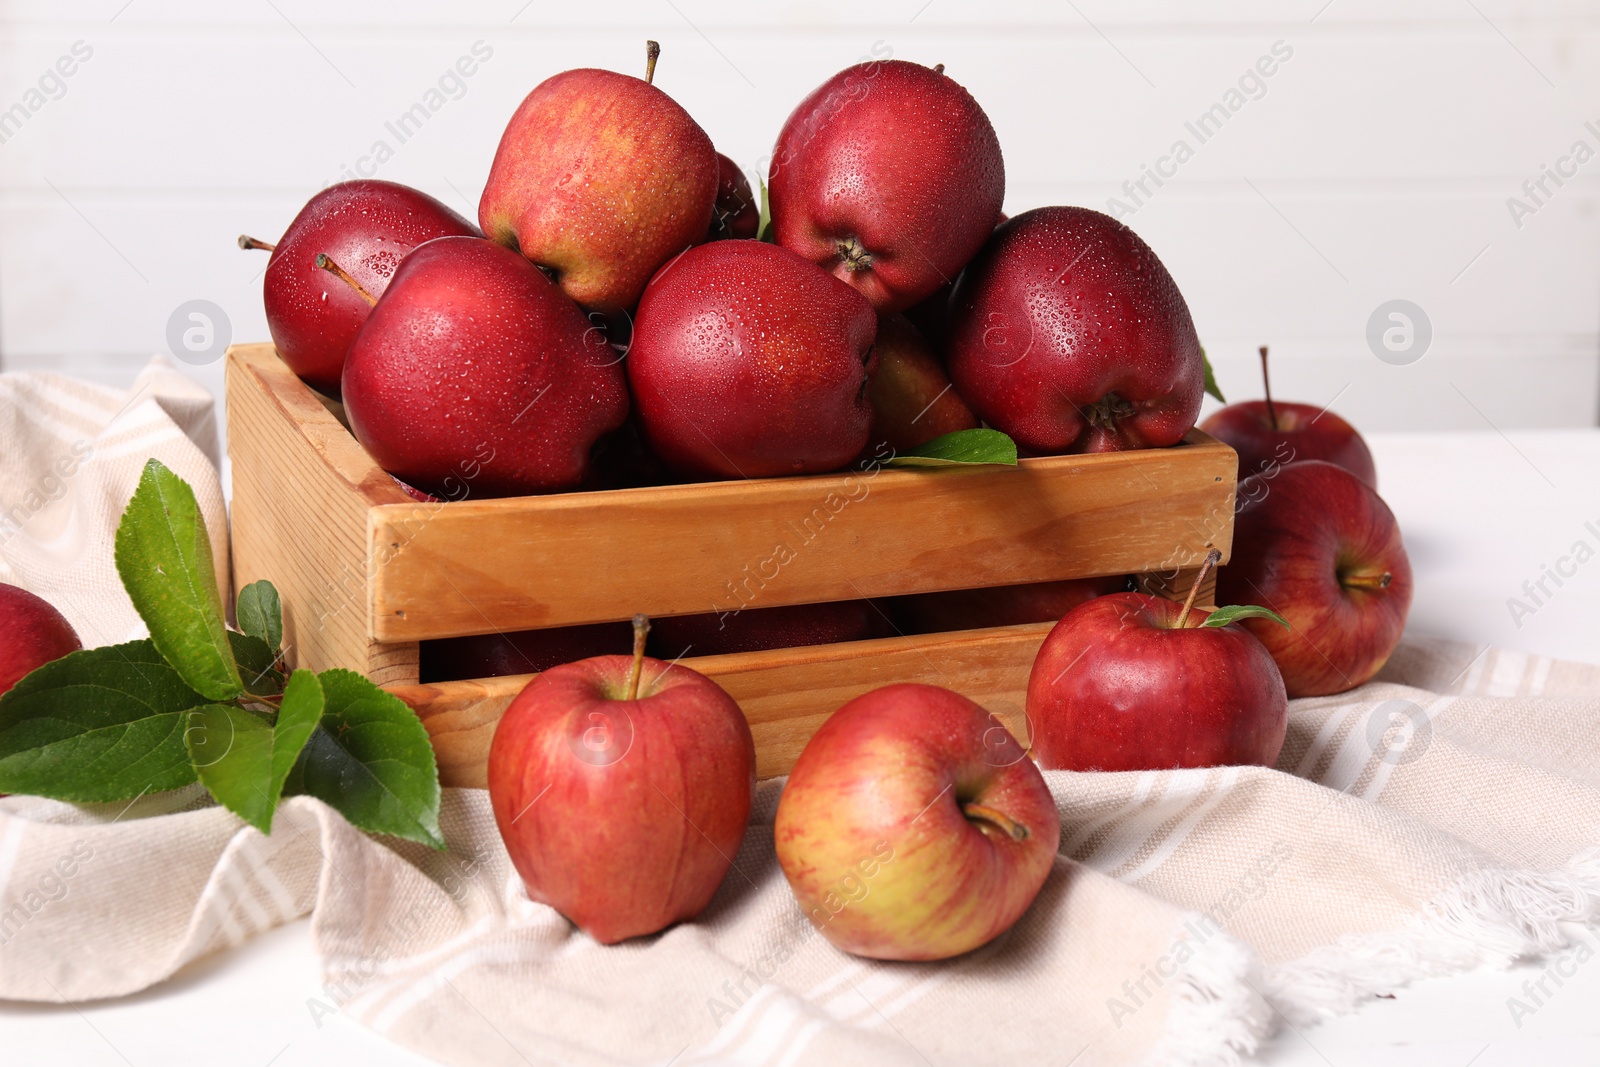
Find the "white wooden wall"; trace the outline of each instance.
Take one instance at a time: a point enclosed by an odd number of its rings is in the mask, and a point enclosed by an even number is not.
[[[1127,218],[1168,264],[1185,293],[1227,391],[1255,395],[1254,346],[1273,344],[1280,396],[1329,403],[1367,429],[1594,425],[1600,378],[1600,161],[1562,161],[1579,141],[1600,151],[1600,3],[1589,0],[1077,0],[733,3],[729,0],[487,0],[358,4],[341,0],[95,0],[0,0],[0,110],[0,137],[0,362],[127,379],[146,353],[166,348],[167,319],[185,300],[209,299],[226,310],[235,339],[265,339],[258,287],[266,256],[235,249],[240,231],[273,240],[311,191],[354,170],[424,187],[471,217],[503,123],[527,89],[558,69],[587,65],[639,70],[646,36],[664,44],[658,82],[696,116],[721,149],[756,173],[790,107],[835,70],[873,53],[945,65],[986,106],[1006,150],[1009,213],[1052,202],[1105,206],[1149,166],[1176,172]],[[1434,341],[1420,361],[1390,366],[1368,348],[1367,319],[1389,299],[1413,300],[1430,318]],[[1238,107],[1204,144],[1185,127],[1218,102]],[[417,104],[433,105],[422,128],[402,142],[386,125]],[[1548,166],[1571,173],[1533,201],[1522,189]],[[1228,93],[1276,45],[1272,76]],[[1161,160],[1181,138],[1195,151],[1180,167]],[[45,76],[80,42],[71,78]],[[476,47],[481,57],[469,78],[451,72]],[[1513,218],[1510,196],[1536,209]],[[219,366],[194,371],[216,385]]]

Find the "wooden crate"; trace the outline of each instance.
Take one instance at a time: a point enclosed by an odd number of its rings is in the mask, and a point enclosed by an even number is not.
[[[659,616],[1130,573],[1152,592],[1181,597],[1210,547],[1230,553],[1237,456],[1198,430],[1172,449],[1024,459],[1015,467],[901,469],[484,500],[459,501],[419,504],[382,471],[348,431],[338,406],[297,380],[268,344],[233,346],[228,355],[227,396],[233,487],[233,574],[236,587],[268,577],[283,593],[288,656],[297,666],[354,668],[389,688],[416,709],[433,737],[445,785],[481,786],[493,725],[528,676],[418,685],[419,640],[622,619],[639,612]],[[997,713],[1024,739],[1023,691],[1048,623],[691,659],[684,662],[714,678],[737,699],[752,724],[761,777],[786,773],[813,730],[846,699],[892,681],[925,681],[961,691]]]

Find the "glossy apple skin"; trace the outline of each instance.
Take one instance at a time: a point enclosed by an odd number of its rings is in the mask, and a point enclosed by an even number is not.
[[[872,411],[867,396],[868,374],[873,370],[876,318],[866,300],[854,289],[785,249],[759,241],[719,241],[697,246],[672,261],[652,280],[640,303],[627,363],[639,423],[649,444],[668,466],[688,476],[719,478],[759,477],[831,471],[847,465],[867,445]]]
[[[776,811],[775,842],[779,863],[805,915],[834,946],[857,955],[887,960],[929,960],[952,957],[984,945],[1011,927],[1032,902],[1052,869],[1060,837],[1059,813],[1040,773],[1000,720],[966,697],[933,685],[902,683],[879,688],[847,702],[827,720],[807,744],[790,774]],[[970,802],[993,808],[1023,827],[1021,840],[963,811]]]
[[[882,613],[868,600],[849,601],[746,609],[726,615],[715,613],[659,618],[652,620],[651,638],[653,654],[668,660],[686,656],[702,656],[837,643],[889,636],[894,632]]]
[[[39,596],[14,585],[0,582],[0,696],[7,692],[26,675],[46,664],[82,648],[81,642],[73,627],[55,607]]]
[[[554,907],[596,940],[607,944],[656,932],[701,913],[720,886],[745,833],[755,781],[755,750],[747,722],[734,700],[711,680],[687,668],[646,658],[638,700],[624,700],[631,656],[603,656],[553,668],[533,679],[511,704],[495,731],[488,760],[488,788],[497,826],[530,898]]]
[[[420,642],[420,679],[422,683],[537,673],[559,665],[613,653],[631,646],[631,625],[625,621],[438,639]]]
[[[1239,486],[1231,563],[1219,571],[1217,596],[1220,602],[1261,604],[1275,610],[1291,623],[1290,632],[1258,619],[1242,623],[1263,642],[1279,666],[1291,698],[1339,693],[1363,684],[1382,668],[1401,638],[1413,593],[1412,573],[1398,524],[1389,508],[1371,487],[1344,468],[1320,460],[1305,460],[1245,479]],[[1392,577],[1386,588],[1366,588],[1349,584],[1351,577],[1370,578],[1387,573]]]
[[[722,153],[717,153],[718,182],[714,209],[706,240],[739,239],[751,239],[757,237],[760,215],[760,206],[753,193],[747,178],[737,164]]]
[[[946,359],[955,386],[977,415],[1034,454],[1101,452],[1175,444],[1195,425],[1203,395],[1203,357],[1189,310],[1173,279],[1149,247],[1124,225],[1101,212],[1075,207],[1046,207],[1023,213],[1005,222],[963,272],[952,298]]]
[[[586,309],[615,312],[633,307],[654,271],[679,251],[705,238],[717,195],[718,157],[706,132],[667,94],[642,79],[605,70],[577,69],[555,75],[538,85],[518,107],[502,136],[479,207],[479,220],[485,234],[553,272],[563,291]]]
[[[332,185],[313,196],[298,213],[271,254],[263,282],[265,316],[275,348],[291,370],[313,387],[332,394],[338,392],[345,358],[370,310],[365,300],[338,278],[315,265],[319,252],[328,255],[375,297],[382,294],[403,258],[420,243],[442,236],[478,236],[476,227],[441,202],[416,189],[386,181],[356,180]]]
[[[880,315],[875,346],[877,362],[867,393],[873,411],[871,443],[885,442],[897,452],[908,451],[945,434],[978,427],[978,420],[953,387],[942,363],[921,333],[903,315]]]
[[[777,139],[769,174],[769,198],[776,241],[859,288],[879,311],[900,311],[918,303],[954,277],[981,246],[999,218],[1006,185],[999,141],[986,115],[966,90],[945,74],[907,61],[866,62],[843,70],[810,94],[792,113]]]
[[[1183,630],[1173,629],[1183,605],[1154,595],[1128,592],[1095,598],[1068,612],[1045,639],[1029,676],[1026,707],[1035,757],[1044,768],[1080,771],[1152,770],[1251,764],[1274,765],[1287,732],[1287,698],[1283,680],[1266,647],[1238,624],[1201,628],[1210,611],[1193,609]]]
[[[1270,470],[1274,466],[1302,460],[1326,460],[1349,471],[1376,489],[1376,472],[1373,458],[1363,438],[1348,422],[1333,413],[1309,404],[1273,401],[1277,420],[1275,429],[1265,401],[1243,401],[1219,409],[1201,423],[1199,428],[1232,447],[1239,455],[1239,479]]]
[[[343,377],[343,396],[352,431],[382,468],[413,487],[450,500],[548,492],[576,487],[588,473],[592,446],[601,435],[620,426],[629,412],[626,385],[617,357],[581,311],[532,264],[504,248],[481,238],[442,238],[418,247],[402,264],[352,346]]]
[[[1126,577],[1080,579],[991,587],[912,595],[896,598],[892,605],[893,613],[909,633],[930,633],[1058,621],[1074,608],[1096,597],[1124,591],[1127,583]]]

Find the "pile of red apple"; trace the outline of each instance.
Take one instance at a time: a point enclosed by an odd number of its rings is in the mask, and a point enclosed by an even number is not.
[[[940,67],[873,61],[837,73],[797,106],[777,138],[761,211],[745,178],[683,109],[652,83],[655,47],[644,79],[591,69],[557,74],[531,91],[505,129],[478,211],[480,230],[424,193],[376,180],[341,183],[312,198],[274,249],[264,282],[268,320],[279,354],[309,384],[342,399],[352,431],[380,464],[417,496],[452,499],[831,471],[986,423],[1033,455],[1175,446],[1196,424],[1207,372],[1186,301],[1155,253],[1126,226],[1088,208],[1042,207],[1005,219],[1001,148],[983,109]],[[1143,594],[1110,579],[904,598],[886,608],[904,630],[937,630],[1058,619],[1036,659],[1026,698],[1032,752],[972,700],[935,686],[895,685],[856,697],[828,719],[800,755],[777,810],[776,847],[783,870],[812,923],[840,948],[878,958],[933,959],[965,952],[1001,934],[1026,910],[1053,867],[1060,820],[1038,766],[1087,772],[1275,762],[1285,734],[1287,698],[1346,690],[1371,678],[1397,644],[1410,598],[1410,572],[1393,516],[1375,493],[1372,460],[1356,431],[1327,411],[1269,400],[1224,408],[1206,424],[1242,457],[1233,561],[1217,580],[1221,600],[1249,607],[1211,609]],[[438,643],[424,649],[424,675],[539,672],[503,716],[489,756],[490,793],[501,832],[528,890],[605,943],[655,932],[704,910],[727,875],[746,829],[756,766],[749,727],[731,696],[675,657],[887,634],[878,606],[861,602],[741,611],[731,631],[713,616],[634,622],[634,656],[596,654],[625,648],[626,622]]]

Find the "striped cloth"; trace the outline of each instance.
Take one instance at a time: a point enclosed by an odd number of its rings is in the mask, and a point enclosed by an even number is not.
[[[342,1011],[407,1047],[449,1064],[902,1065],[1233,1063],[1277,1026],[1339,1012],[1414,979],[1588,945],[1568,924],[1600,919],[1600,668],[1412,637],[1376,681],[1343,696],[1292,701],[1289,735],[1278,767],[1116,774],[1047,773],[1062,816],[1061,857],[1037,902],[1006,936],[961,960],[900,966],[850,958],[813,933],[788,892],[772,852],[771,825],[782,781],[764,782],[735,868],[702,918],[655,937],[604,948],[525,895],[501,845],[483,792],[447,789],[442,817],[447,853],[365,837],[317,801],[285,801],[269,838],[241,824],[193,788],[124,805],[77,806],[19,796],[0,801],[0,998],[71,1002],[132,992],[166,978],[186,962],[309,912],[326,983],[305,1007],[315,1021]],[[216,502],[215,480],[178,464],[207,450],[194,409],[161,397],[170,371],[147,369],[153,392],[112,421],[118,404],[90,387],[0,378],[0,437],[8,496],[13,459],[56,448],[75,432],[98,445],[53,508],[82,509],[106,525],[54,515],[46,527],[25,526],[1,546],[8,575],[59,601],[66,590],[105,620],[124,608],[112,579],[97,586],[116,511],[132,487],[96,464],[142,464],[142,449],[97,447],[103,436],[149,425],[149,448]],[[34,446],[36,428],[7,407],[48,404],[59,395],[87,421]],[[121,620],[83,633],[94,644],[130,636]],[[44,552],[49,544],[84,546],[78,558]]]

